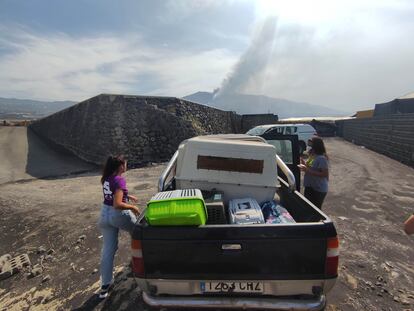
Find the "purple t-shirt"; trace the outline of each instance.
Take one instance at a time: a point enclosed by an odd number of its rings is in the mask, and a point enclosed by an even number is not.
[[[123,191],[123,195],[122,202],[126,203],[128,200],[128,191],[126,185],[126,181],[124,177],[116,175],[112,175],[108,177],[104,180],[103,186],[104,204],[107,205],[113,206],[114,197],[116,190],[120,189]]]

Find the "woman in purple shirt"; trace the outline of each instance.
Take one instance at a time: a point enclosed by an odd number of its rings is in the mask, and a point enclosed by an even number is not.
[[[125,178],[121,175],[126,172],[127,166],[127,162],[123,156],[109,156],[105,164],[101,181],[103,188],[103,192],[104,200],[100,217],[99,224],[103,237],[103,245],[101,257],[101,289],[99,298],[107,298],[109,288],[113,280],[113,266],[114,256],[118,247],[118,235],[119,229],[127,231],[131,233],[134,225],[136,221],[136,217],[140,212],[139,208],[127,202],[131,201],[137,203],[136,197],[128,194]]]

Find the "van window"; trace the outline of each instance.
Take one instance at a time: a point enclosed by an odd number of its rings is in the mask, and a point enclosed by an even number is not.
[[[288,127],[290,126],[286,127],[285,134],[289,134],[287,135],[293,134],[292,131],[292,127]]]
[[[262,127],[258,126],[260,127],[255,127],[251,129],[247,132],[246,133],[247,135],[258,136],[262,135],[267,129],[266,127]]]
[[[294,127],[293,130],[294,128],[294,133],[297,133],[298,127]]]
[[[272,133],[283,134],[283,131],[285,127],[275,126],[277,127],[273,127],[271,128],[267,131],[265,132],[268,133]]]

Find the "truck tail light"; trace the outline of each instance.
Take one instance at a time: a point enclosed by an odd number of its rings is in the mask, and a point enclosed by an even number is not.
[[[332,238],[328,238],[327,243],[327,252],[325,268],[325,272],[328,278],[329,277],[334,277],[338,275],[339,255],[339,242],[338,237],[334,237]]]
[[[135,276],[140,277],[144,277],[144,263],[142,249],[142,244],[140,240],[136,240],[132,239],[131,243],[132,253],[132,269]]]

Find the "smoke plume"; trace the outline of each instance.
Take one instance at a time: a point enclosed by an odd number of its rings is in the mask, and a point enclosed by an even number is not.
[[[276,24],[277,20],[276,17],[268,17],[264,22],[262,28],[254,35],[251,43],[247,51],[243,54],[231,73],[230,73],[228,77],[224,79],[219,89],[214,91],[214,99],[227,94],[233,94],[242,90],[243,86],[245,86],[250,79],[265,68],[269,60],[272,53],[276,30]]]

